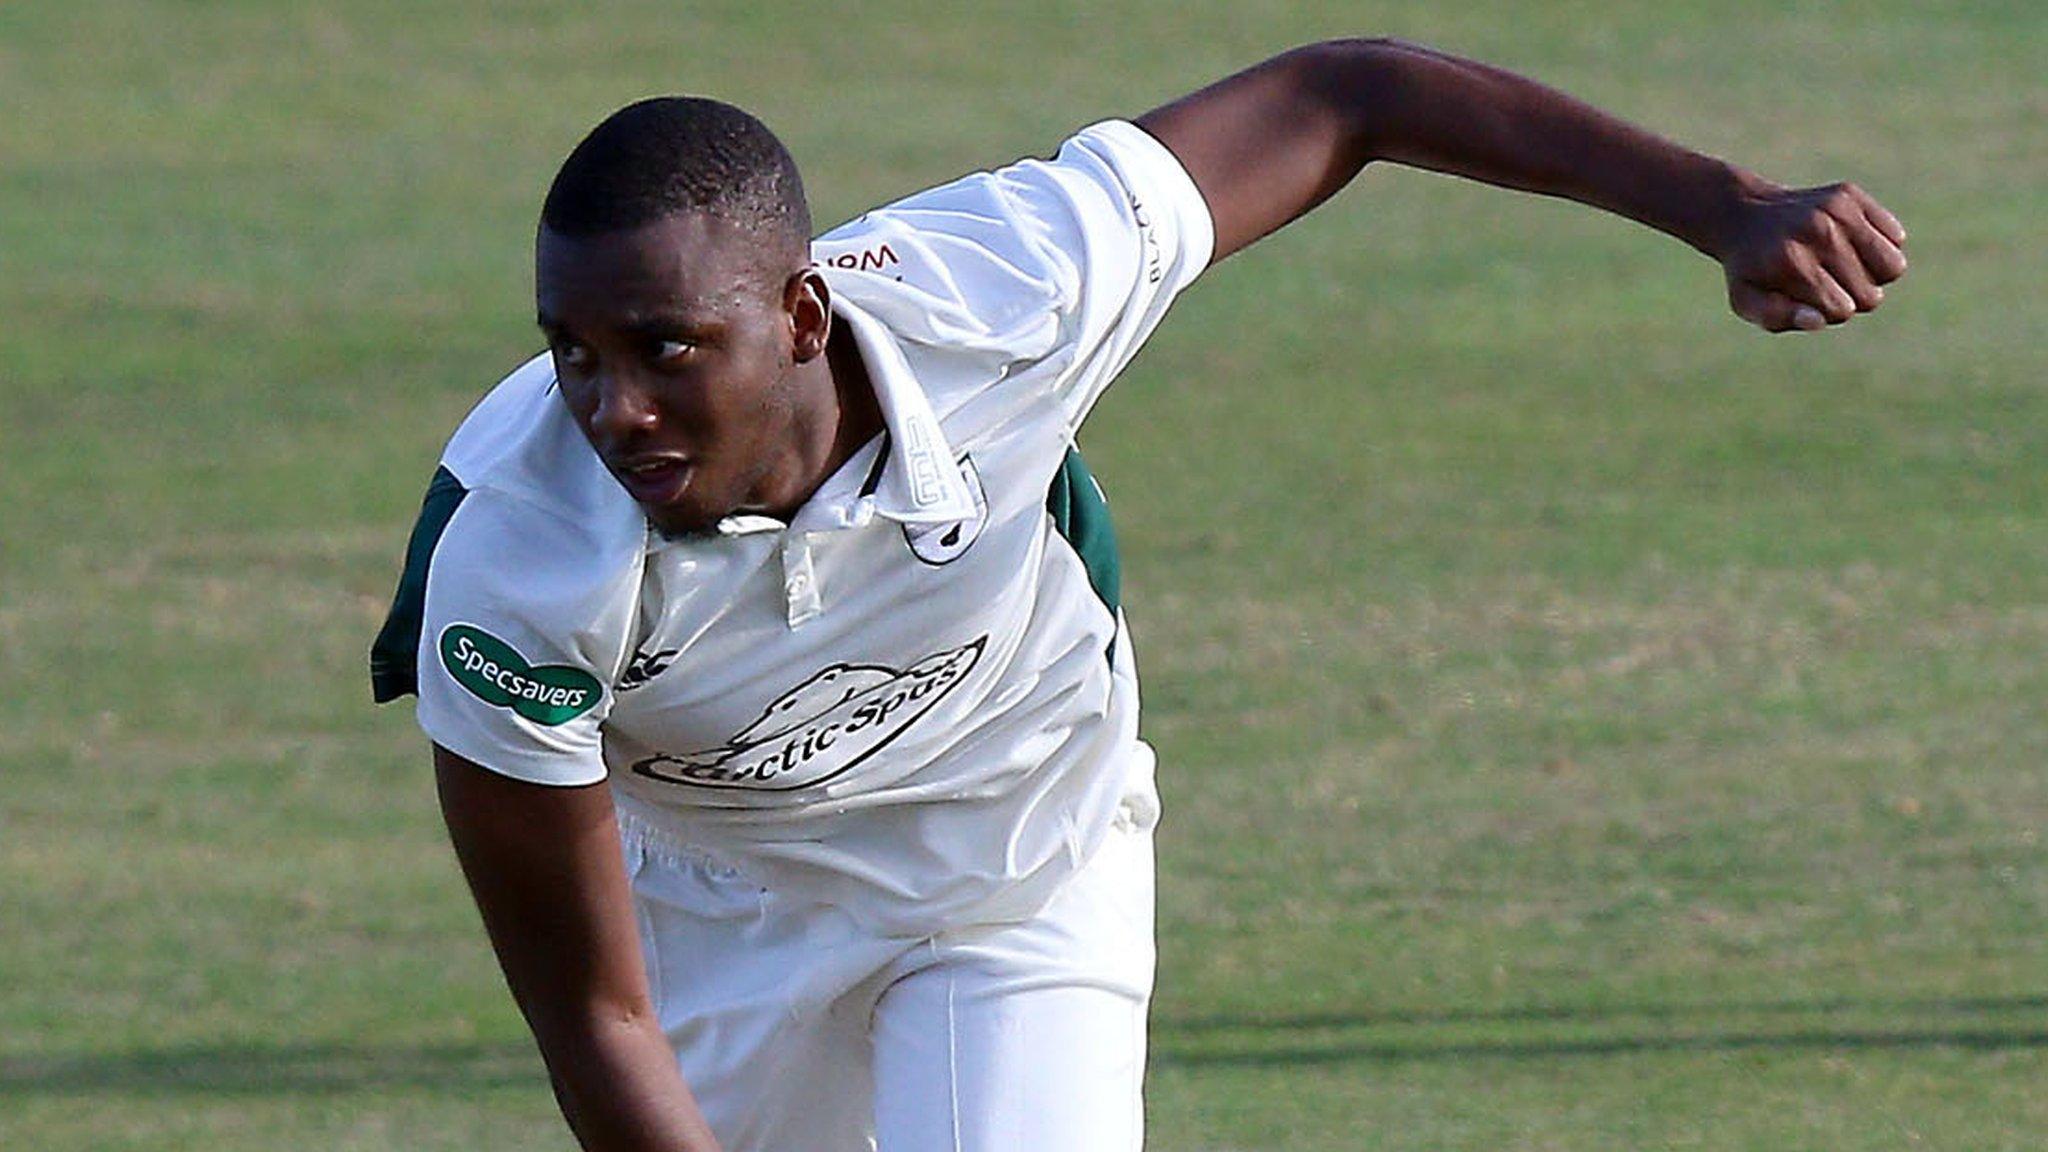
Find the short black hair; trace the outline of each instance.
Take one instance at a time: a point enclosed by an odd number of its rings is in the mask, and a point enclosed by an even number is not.
[[[702,212],[800,244],[808,244],[812,220],[794,159],[778,138],[754,116],[732,105],[702,97],[665,96],[645,99],[619,109],[595,127],[573,150],[555,177],[542,208],[542,225],[560,235],[579,238],[641,227],[680,212]]]

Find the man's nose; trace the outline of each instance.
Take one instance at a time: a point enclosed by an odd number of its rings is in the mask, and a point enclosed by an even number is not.
[[[659,412],[649,390],[642,384],[628,375],[608,375],[598,383],[596,406],[590,417],[591,429],[607,439],[622,438],[652,430],[659,422]]]

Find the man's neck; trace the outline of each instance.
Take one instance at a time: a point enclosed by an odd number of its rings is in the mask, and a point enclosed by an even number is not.
[[[839,421],[825,475],[829,476],[884,429],[885,424],[873,384],[849,325],[836,323],[827,341],[826,361],[839,404]]]

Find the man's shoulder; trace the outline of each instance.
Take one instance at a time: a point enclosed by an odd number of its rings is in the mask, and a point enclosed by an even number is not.
[[[969,404],[980,421],[969,429],[1007,425],[1014,406],[1060,401],[1043,414],[1068,433],[1159,321],[1169,303],[1206,265],[1212,238],[1206,204],[1170,150],[1133,123],[1108,120],[1072,135],[1051,159],[1025,159],[995,171],[974,174],[874,210],[818,238],[813,250],[841,310],[865,318],[949,423]]]
[[[635,571],[647,544],[646,517],[607,472],[556,395],[551,361],[544,355],[520,365],[479,402],[449,441],[440,466],[445,501],[454,501],[434,565],[435,584],[488,589],[487,599],[549,599],[561,594],[577,598]]]
[[[470,488],[444,466],[438,499],[439,507],[426,510],[441,517],[423,556],[420,589],[427,620],[439,629],[456,622],[485,628],[508,642],[550,645],[585,631],[593,620],[610,619],[635,598],[646,553],[647,531],[644,517],[596,504],[579,512],[573,500],[537,498],[499,475],[480,487]]]
[[[398,590],[371,653],[373,686],[380,702],[417,690],[420,638],[430,624],[486,625],[529,644],[548,638],[551,622],[588,620],[633,583],[645,538],[645,523],[620,492],[615,498],[589,472],[593,458],[555,395],[550,362],[539,356],[512,372],[478,403],[451,438],[427,490],[409,542]]]
[[[1206,206],[1171,152],[1132,122],[1111,120],[1089,126],[1067,138],[1052,158],[1025,158],[991,171],[976,172],[884,205],[828,231],[814,241],[813,254],[837,292],[855,301],[911,341],[1014,352],[1026,358],[1045,354],[1055,333],[1047,323],[1087,305],[1089,296],[1112,302],[1146,280],[1159,281],[1167,258],[1187,249],[1181,262],[1197,269],[1205,264],[1210,240]],[[1162,215],[1175,225],[1162,234]]]
[[[644,529],[644,518],[602,465],[557,395],[551,359],[543,353],[521,364],[490,390],[464,419],[444,448],[440,464],[468,492],[489,494],[522,507],[534,516],[581,526],[617,522]]]
[[[531,457],[536,443],[553,437],[558,423],[567,423],[566,412],[552,395],[556,382],[550,357],[543,353],[527,360],[508,373],[482,397],[461,422],[443,450],[442,464],[473,488]]]

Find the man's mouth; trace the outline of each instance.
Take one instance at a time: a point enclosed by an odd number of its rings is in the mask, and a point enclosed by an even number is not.
[[[645,506],[662,506],[677,500],[687,486],[693,470],[690,460],[682,457],[664,455],[638,457],[615,463],[611,471],[635,501]]]

